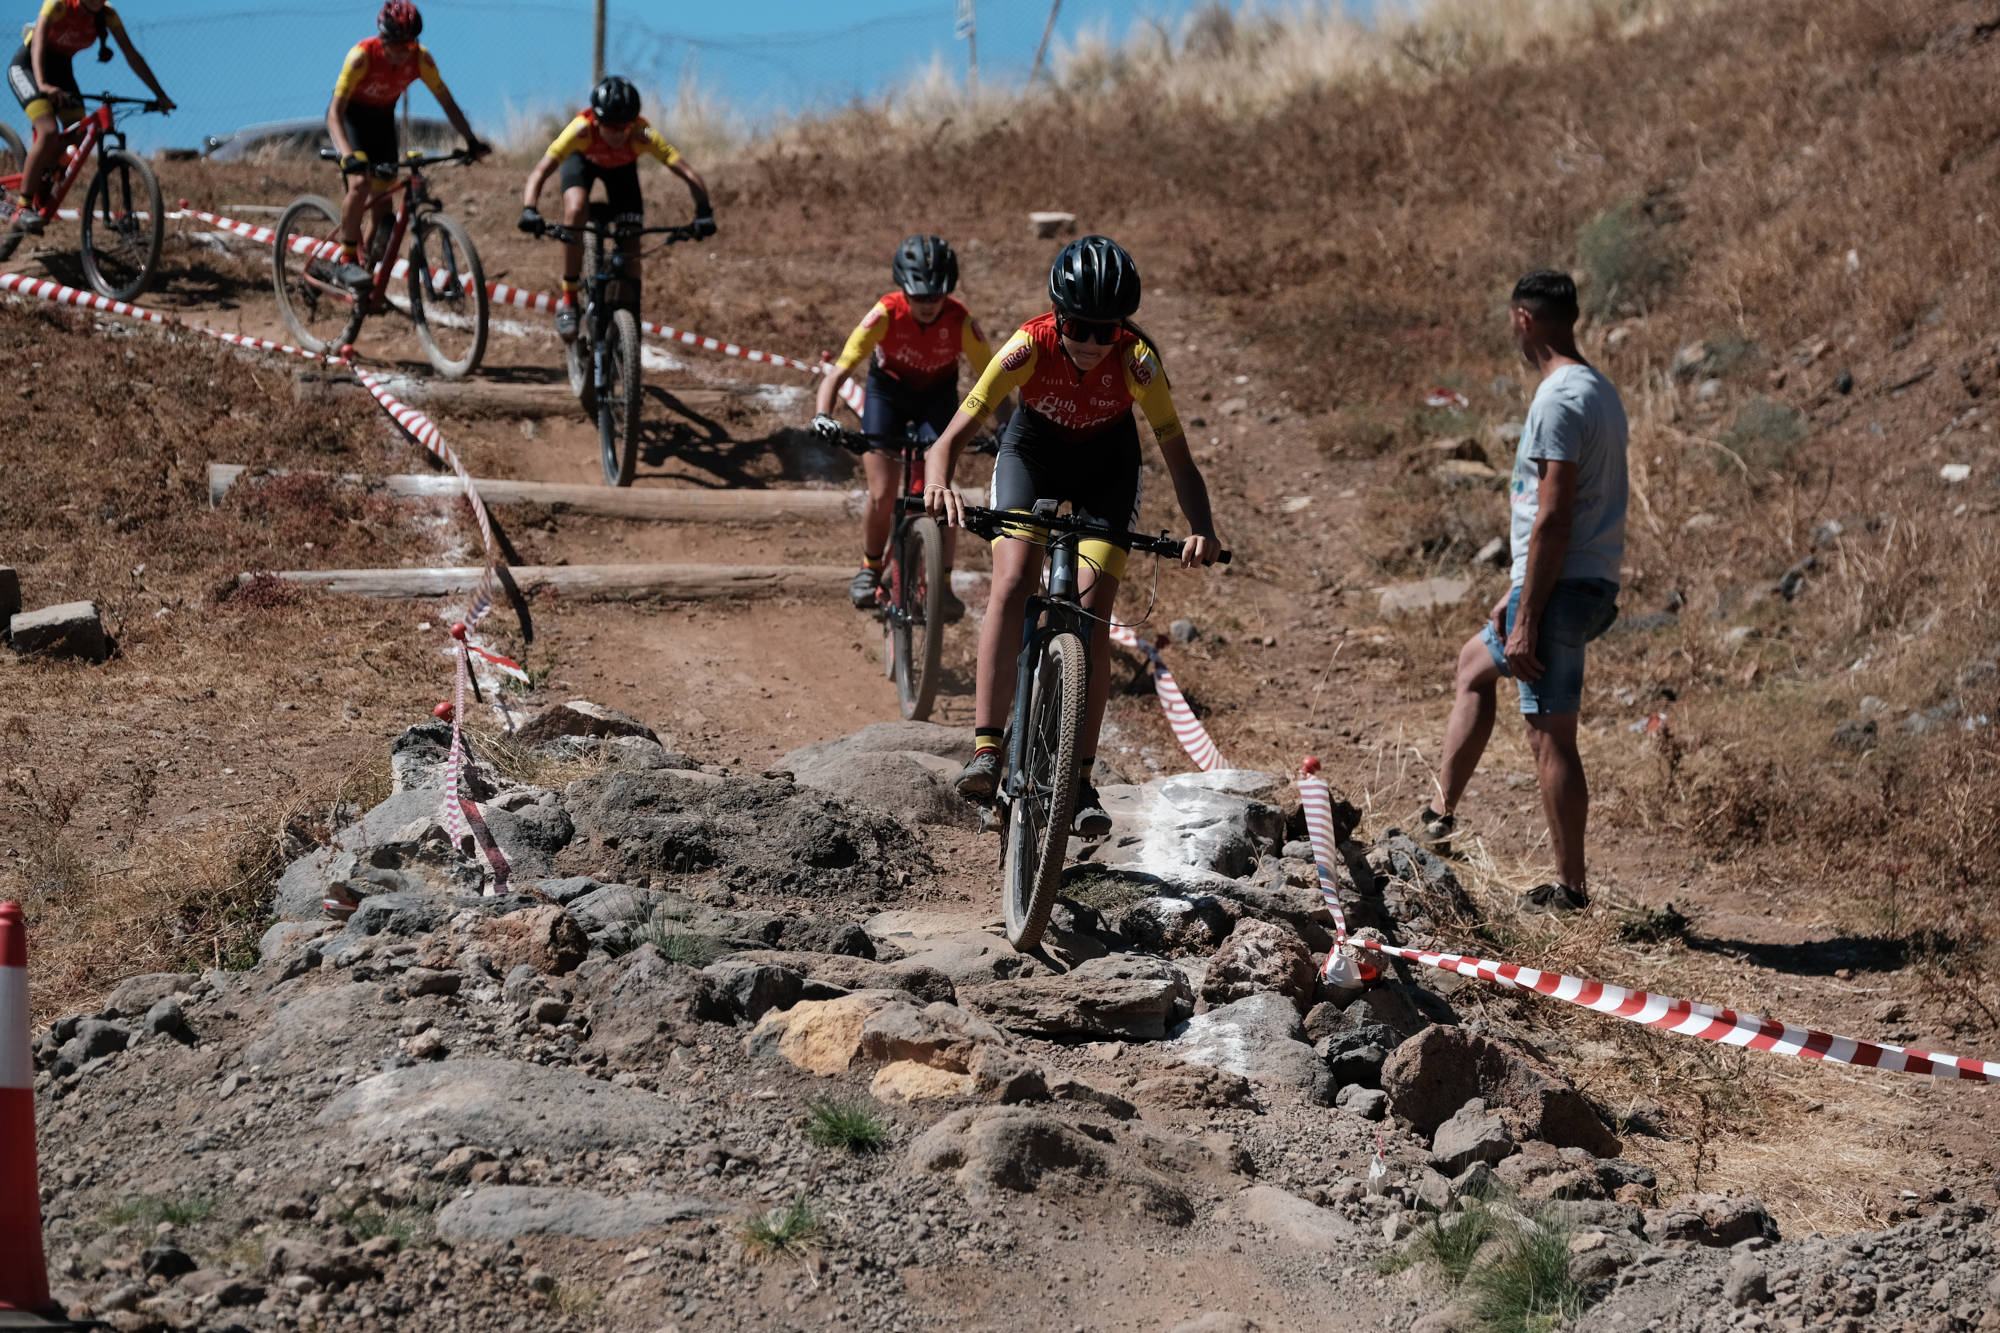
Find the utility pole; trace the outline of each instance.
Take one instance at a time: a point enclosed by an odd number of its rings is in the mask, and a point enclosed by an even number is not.
[[[968,43],[968,88],[970,93],[976,95],[978,87],[978,68],[976,22],[976,0],[958,0],[955,35]]]
[[[1051,8],[1034,60],[1029,81],[1031,86],[1042,73],[1046,54],[1060,10],[1061,0],[1052,0]]]
[[[594,13],[592,68],[592,87],[605,78],[606,22],[606,10],[607,0],[595,0]]]

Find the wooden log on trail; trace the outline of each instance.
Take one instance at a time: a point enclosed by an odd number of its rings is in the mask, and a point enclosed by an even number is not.
[[[782,596],[824,598],[844,597],[854,570],[847,566],[722,565],[710,564],[630,564],[620,565],[526,566],[510,568],[511,577],[525,595],[545,589],[576,597],[621,600],[661,599],[672,600],[743,599]],[[275,577],[330,592],[388,599],[434,598],[470,591],[481,581],[482,567],[370,569],[276,572]],[[248,584],[260,575],[246,572],[238,576],[239,587]]]
[[[487,505],[531,504],[544,506],[555,512],[639,520],[745,522],[843,521],[860,517],[866,493],[860,490],[780,489],[614,488],[600,485],[548,483],[475,478],[474,485]],[[417,497],[458,495],[462,486],[455,476],[440,474],[393,475],[372,479],[350,473],[333,478],[338,484],[362,487],[374,485],[393,494]],[[248,470],[244,465],[209,463],[209,500],[214,507]],[[986,497],[980,488],[964,488],[967,503],[983,506]],[[253,473],[249,480],[282,473]]]
[[[574,416],[580,423],[588,420],[566,382],[527,383],[478,379],[454,381],[396,376],[385,386],[397,399],[432,414],[463,418],[544,418]],[[752,405],[767,399],[775,409],[790,386],[745,383],[728,385],[650,386],[693,409],[705,412],[730,404]],[[366,391],[349,375],[304,369],[295,375],[294,397],[299,403],[338,400],[353,395],[366,395]]]

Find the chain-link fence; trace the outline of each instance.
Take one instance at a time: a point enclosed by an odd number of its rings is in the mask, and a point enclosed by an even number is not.
[[[720,38],[675,31],[666,6],[611,0],[607,36],[607,66],[686,106],[691,96],[710,114],[752,130],[778,117],[881,96],[914,81],[957,82],[966,78],[970,43],[956,35],[957,0],[918,0],[894,14],[819,28]],[[373,32],[373,3],[327,7],[283,6],[191,17],[149,17],[135,4],[125,16],[132,38],[181,108],[172,118],[134,117],[126,128],[137,148],[200,148],[247,125],[321,118],[342,59],[351,44]],[[484,136],[523,147],[587,98],[591,67],[592,15],[589,0],[533,4],[423,0],[426,42],[451,90]],[[1050,0],[978,0],[975,40],[982,84],[1026,82],[1051,9]],[[1065,30],[1115,25],[1121,37],[1132,20],[1121,0],[1067,0],[1062,9]],[[122,61],[100,66],[86,52],[74,64],[85,91],[144,92]],[[436,117],[436,106],[419,84],[410,104],[417,117]],[[1159,0],[1159,13],[1186,13],[1195,0]]]

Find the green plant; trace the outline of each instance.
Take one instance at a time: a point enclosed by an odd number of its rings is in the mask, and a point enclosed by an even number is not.
[[[824,1235],[824,1223],[803,1190],[799,1190],[788,1204],[754,1216],[741,1225],[740,1236],[748,1252],[758,1259],[774,1259],[782,1255],[800,1253],[817,1245]]]
[[[176,1226],[190,1225],[205,1220],[213,1213],[217,1201],[210,1195],[187,1195],[176,1198],[142,1195],[121,1200],[108,1209],[103,1217],[110,1227],[137,1224],[148,1230],[163,1222]]]
[[[410,1248],[426,1237],[430,1224],[430,1208],[418,1202],[389,1209],[366,1206],[348,1210],[340,1218],[341,1224],[359,1240],[364,1241],[383,1236],[393,1237],[402,1248]]]
[[[1404,1249],[1385,1257],[1378,1267],[1385,1273],[1399,1271],[1417,1262],[1428,1260],[1437,1263],[1451,1286],[1456,1288],[1464,1282],[1480,1249],[1498,1231],[1499,1221],[1490,1210],[1475,1201],[1458,1213],[1436,1219],[1418,1229]]]
[[[559,1281],[549,1296],[549,1304],[552,1311],[565,1315],[585,1315],[595,1310],[601,1302],[601,1295],[592,1289]]]
[[[890,1141],[889,1126],[868,1107],[858,1103],[846,1103],[822,1097],[810,1103],[808,1109],[807,1136],[816,1144],[823,1147],[843,1148],[854,1153],[871,1153],[883,1150]]]
[[[1805,418],[1792,407],[1758,395],[1743,405],[1719,441],[1741,460],[1744,467],[1754,476],[1768,471],[1781,470],[1789,463],[1793,446],[1808,434],[1809,428]],[[1716,459],[1716,470],[1726,472],[1735,465],[1725,457]]]
[[[1152,891],[1128,878],[1086,865],[1075,866],[1065,873],[1060,895],[1075,905],[1086,907],[1099,913],[1106,913],[1149,896]]]
[[[1545,1333],[1580,1314],[1585,1304],[1583,1288],[1570,1277],[1569,1230],[1544,1218],[1534,1229],[1510,1241],[1501,1256],[1468,1274],[1468,1283],[1474,1291],[1472,1307],[1490,1333]]]
[[[1607,316],[1647,308],[1672,280],[1675,268],[1672,254],[1658,225],[1631,203],[1624,203],[1596,214],[1580,231],[1577,243],[1578,266],[1583,280],[1579,297],[1584,310],[1594,315]]]

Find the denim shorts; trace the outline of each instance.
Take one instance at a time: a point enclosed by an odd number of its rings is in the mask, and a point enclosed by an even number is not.
[[[1556,581],[1542,615],[1536,653],[1545,671],[1539,682],[1517,681],[1520,711],[1524,714],[1564,715],[1580,712],[1586,644],[1603,634],[1616,621],[1618,584],[1599,579],[1565,579]],[[1512,677],[1504,652],[1504,635],[1496,635],[1490,620],[1480,636],[1500,674]],[[1508,632],[1514,624],[1522,589],[1516,584],[1507,603],[1505,621]]]

